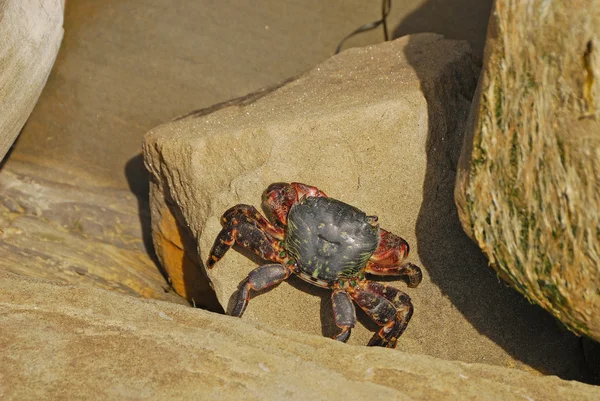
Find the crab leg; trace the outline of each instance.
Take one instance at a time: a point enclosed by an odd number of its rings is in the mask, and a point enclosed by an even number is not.
[[[394,348],[399,337],[404,332],[413,313],[413,307],[408,295],[393,287],[374,282],[367,281],[363,281],[355,288],[350,291],[351,298],[373,319],[373,321],[383,327],[372,337],[367,346],[378,346]]]
[[[289,277],[292,272],[291,268],[285,266],[281,264],[270,264],[261,266],[251,271],[246,279],[242,283],[238,292],[235,303],[231,312],[232,317],[233,316],[241,317],[247,307],[250,297],[250,290],[259,291],[269,288],[280,283]]]
[[[246,215],[241,214],[234,217],[230,217],[226,224],[216,238],[210,253],[207,265],[209,269],[214,267],[215,263],[219,261],[231,247],[235,243],[252,251],[263,259],[275,262],[281,262],[280,253],[283,249],[279,245],[279,241],[271,237],[267,232],[262,230],[257,223]]]
[[[380,242],[378,247],[366,265],[365,272],[381,276],[393,275],[406,276],[408,279],[408,286],[412,288],[416,287],[422,281],[422,273],[419,267],[411,263],[403,262],[409,253],[409,245],[405,240],[398,236],[380,228]]]
[[[351,329],[355,326],[356,320],[356,315],[355,308],[349,295],[343,290],[335,290],[332,294],[332,303],[334,315],[334,320],[336,324],[343,331],[332,338],[336,340],[346,342],[350,336]]]
[[[365,272],[377,275],[386,276],[391,275],[406,276],[408,280],[407,287],[413,288],[417,287],[422,280],[422,272],[419,267],[411,263],[404,263],[395,266],[381,265],[370,260],[365,268]]]
[[[238,220],[242,215],[247,217],[274,238],[282,241],[284,237],[284,233],[283,229],[276,227],[263,216],[254,206],[243,204],[238,204],[227,210],[221,217],[221,224],[224,226],[235,224],[236,219]]]

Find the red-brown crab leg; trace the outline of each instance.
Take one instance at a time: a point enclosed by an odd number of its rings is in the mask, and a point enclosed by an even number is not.
[[[235,243],[252,251],[263,259],[275,262],[281,262],[280,253],[284,250],[279,244],[280,241],[269,234],[269,230],[261,227],[261,223],[242,213],[236,214],[231,210],[239,207],[240,210],[248,210],[247,205],[239,205],[225,212],[222,219],[225,225],[216,238],[210,253],[207,264],[208,269],[213,267]]]
[[[352,300],[346,291],[339,289],[332,292],[332,304],[335,324],[343,331],[333,337],[336,340],[346,342],[350,336],[351,330],[355,325],[356,321],[356,312]]]
[[[422,273],[420,268],[414,264],[402,261],[408,256],[410,248],[408,244],[405,240],[398,236],[380,228],[380,242],[378,247],[370,259],[365,268],[365,272],[381,276],[393,275],[406,276],[408,280],[408,286],[412,288],[418,286],[422,279]]]
[[[347,290],[352,298],[371,318],[375,323],[383,327],[372,337],[367,346],[379,346],[383,347],[394,348],[398,339],[405,330],[413,313],[413,307],[409,296],[396,288],[379,283],[366,280],[358,283],[357,287],[352,287]]]
[[[271,212],[273,216],[281,226],[287,225],[287,216],[290,209],[294,203],[305,197],[327,197],[327,195],[316,187],[294,182],[295,183],[275,183],[270,185],[263,193],[263,204],[265,208]]]
[[[259,267],[251,271],[246,279],[243,281],[237,294],[235,303],[231,311],[231,316],[241,317],[243,314],[248,304],[250,297],[250,290],[260,291],[276,285],[288,278],[291,274],[292,270],[290,266],[281,264],[267,264]]]
[[[284,231],[282,228],[276,227],[261,214],[254,206],[243,204],[238,204],[227,210],[221,217],[221,224],[224,226],[235,224],[235,220],[241,215],[244,215],[248,217],[258,225],[258,227],[267,232],[271,236],[279,240],[284,240]]]
[[[221,259],[234,243],[252,251],[262,258],[278,263],[261,266],[251,271],[248,276],[242,283],[236,297],[236,300],[231,312],[232,316],[242,316],[250,299],[250,290],[260,291],[275,285],[287,279],[292,272],[292,267],[287,265],[288,259],[276,236],[283,238],[283,231],[271,225],[254,207],[241,204],[233,207],[225,212],[221,220],[224,227],[217,237],[211,250],[207,265],[211,269],[217,261]]]

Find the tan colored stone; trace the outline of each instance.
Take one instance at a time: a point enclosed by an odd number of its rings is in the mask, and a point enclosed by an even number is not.
[[[466,364],[388,350],[345,345],[326,338],[284,330],[166,302],[143,300],[99,289],[57,284],[37,279],[19,277],[0,271],[0,350],[0,399],[46,399],[61,400],[122,399],[173,400],[186,399],[253,400],[441,400],[596,400],[600,398],[600,388],[553,377],[538,377],[525,372],[480,364]]]
[[[600,127],[600,115],[600,1],[579,0],[567,3],[527,2],[501,0],[496,2],[486,52],[486,62],[468,127],[457,180],[456,199],[464,229],[476,241],[500,276],[528,298],[550,312],[573,331],[600,340]]]
[[[42,91],[55,60],[63,35],[63,18],[64,0],[58,0],[0,0],[0,160],[2,160],[23,127]]]
[[[0,241],[0,269],[26,276],[58,280],[69,283],[86,284],[112,290],[126,294],[181,303],[185,302],[170,290],[158,267],[149,256],[144,245],[136,199],[129,191],[118,189],[89,186],[89,177],[69,175],[62,172],[11,158],[10,163],[2,169],[0,176],[0,228],[4,229]]]
[[[144,145],[145,161],[152,176],[151,185],[154,236],[169,238],[170,233],[161,231],[163,203],[167,197],[170,210],[193,239],[189,254],[199,253],[202,264],[220,228],[219,215],[236,203],[247,203],[260,207],[261,194],[268,184],[279,181],[299,181],[318,186],[330,195],[380,217],[381,226],[406,238],[412,247],[410,260],[424,267],[424,281],[418,288],[406,290],[404,282],[395,279],[388,283],[408,292],[415,306],[415,315],[397,347],[401,350],[468,362],[484,362],[579,378],[582,359],[577,338],[558,327],[550,316],[527,304],[519,295],[504,287],[486,267],[486,260],[463,232],[453,202],[454,174],[478,69],[467,45],[429,34],[411,36],[377,46],[346,51],[317,66],[313,70],[277,89],[257,94],[159,126],[146,135]],[[338,330],[332,319],[330,293],[293,277],[270,291],[253,297],[243,318],[276,327],[332,337]],[[258,261],[231,250],[209,274],[218,299],[226,310],[238,286]],[[377,327],[359,312],[359,322],[350,339],[350,344],[366,344]]]
[[[152,197],[154,201],[151,206],[154,219],[154,224],[157,228],[152,231],[154,249],[166,271],[171,285],[175,292],[189,301],[192,305],[213,311],[223,312],[223,309],[216,298],[214,292],[206,275],[200,267],[195,242],[187,227],[179,222],[181,218],[177,219],[172,212],[173,208],[165,198],[166,194],[156,192],[157,186],[151,185]]]

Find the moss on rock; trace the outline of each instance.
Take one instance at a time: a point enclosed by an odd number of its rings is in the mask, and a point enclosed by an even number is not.
[[[600,1],[579,0],[568,3],[536,1],[498,0],[492,15],[484,66],[471,116],[457,179],[456,199],[464,229],[481,247],[500,276],[533,302],[542,306],[575,332],[600,340],[600,173],[600,112],[595,101],[600,95]]]

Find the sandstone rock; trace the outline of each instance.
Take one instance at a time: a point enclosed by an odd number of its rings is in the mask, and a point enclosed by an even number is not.
[[[156,265],[149,256],[143,241],[140,219],[135,198],[129,191],[89,185],[90,179],[10,158],[0,174],[0,227],[3,231],[0,241],[0,269],[26,276],[52,279],[70,283],[87,284],[127,294],[184,303],[169,287]]]
[[[600,96],[600,2],[583,0],[567,3],[525,2],[502,0],[496,2],[484,69],[465,140],[456,187],[456,199],[463,227],[482,249],[499,275],[530,300],[549,311],[573,331],[600,340],[600,125],[598,121]]]
[[[187,281],[189,266],[182,272],[183,259],[204,262],[220,227],[220,215],[236,203],[260,205],[262,191],[271,183],[297,181],[318,186],[329,195],[379,216],[381,226],[404,237],[412,245],[411,261],[424,267],[425,280],[418,288],[407,290],[403,281],[389,281],[412,296],[416,314],[398,345],[401,350],[468,362],[483,362],[529,369],[580,379],[581,356],[577,339],[563,330],[548,316],[499,283],[493,272],[485,268],[486,260],[462,231],[453,201],[455,173],[463,131],[479,70],[466,43],[444,40],[437,34],[415,35],[377,46],[345,51],[278,89],[267,90],[209,110],[203,110],[159,127],[147,134],[144,143],[145,162],[152,176],[151,191],[153,239],[162,263],[179,284],[179,293],[196,285]],[[243,319],[308,333],[331,336],[338,332],[332,318],[330,293],[293,277],[272,290],[253,297]],[[232,250],[208,274],[224,310],[241,282],[258,261]],[[359,312],[359,322],[350,339],[351,344],[365,345],[377,327]]]
[[[161,193],[155,184],[150,187],[152,200],[151,211],[154,228],[152,232],[154,250],[166,272],[170,284],[175,292],[195,306],[222,313],[223,309],[216,297],[205,272],[201,269],[195,240],[186,225],[180,223],[183,219],[177,208],[173,207],[173,202],[170,198],[168,193]]]
[[[160,400],[168,399],[271,400],[431,400],[596,400],[600,398],[600,388],[575,382],[567,382],[554,377],[539,377],[525,372],[480,364],[466,364],[388,350],[346,345],[330,339],[284,330],[166,302],[143,300],[99,289],[51,283],[39,279],[23,278],[0,271],[0,350],[0,398],[5,399],[137,399]]]
[[[64,0],[48,0],[43,2],[30,0],[0,0],[0,70],[0,160],[2,160],[19,133],[30,114],[45,84],[56,57],[63,35],[63,18]]]

